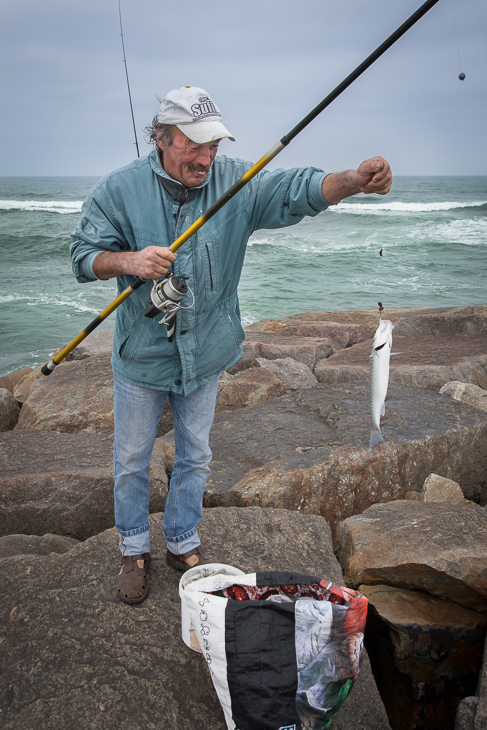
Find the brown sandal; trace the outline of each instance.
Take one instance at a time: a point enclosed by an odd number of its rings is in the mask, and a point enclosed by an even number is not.
[[[195,567],[216,562],[210,558],[210,556],[203,551],[201,545],[196,548],[180,555],[174,555],[168,548],[166,556],[166,564],[173,568],[180,571],[186,571],[193,567]],[[188,558],[194,555],[198,555],[198,561],[193,565],[188,565],[184,560]]]
[[[149,567],[151,559],[150,553],[136,555],[122,556],[122,571],[117,577],[117,587],[118,593],[122,601],[131,604],[136,604],[141,602],[147,597],[149,590],[149,585],[146,573]],[[137,560],[144,560],[144,565],[143,569],[138,566]]]

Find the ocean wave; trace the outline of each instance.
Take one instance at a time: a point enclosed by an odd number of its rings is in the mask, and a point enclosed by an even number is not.
[[[81,212],[82,205],[83,201],[45,201],[31,200],[27,201],[7,200],[0,200],[0,210],[11,211],[46,212],[65,214],[77,213]]]
[[[487,201],[470,201],[468,202],[452,202],[410,203],[398,202],[370,203],[339,203],[335,206],[330,207],[327,212],[344,213],[359,215],[370,214],[395,213],[426,213],[459,209],[487,206]]]

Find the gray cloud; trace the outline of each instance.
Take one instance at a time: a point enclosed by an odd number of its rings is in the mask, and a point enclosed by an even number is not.
[[[188,83],[206,88],[223,111],[225,123],[237,138],[237,143],[223,142],[222,152],[253,160],[259,158],[419,6],[416,2],[391,3],[386,0],[345,0],[340,3],[323,0],[266,0],[231,3],[215,0],[202,3],[169,4],[150,0],[122,0],[125,45],[137,128],[142,153],[148,150],[141,131],[158,109],[156,95]],[[292,143],[275,162],[282,166],[314,164],[330,171],[355,166],[366,157],[378,153],[390,158],[395,174],[486,174],[485,118],[487,94],[487,45],[485,41],[487,10],[486,0],[443,0]],[[0,8],[0,66],[1,70],[0,153],[2,175],[100,175],[128,162],[135,154],[120,38],[117,1],[89,0],[17,0]],[[468,75],[463,83],[457,79],[461,69]]]

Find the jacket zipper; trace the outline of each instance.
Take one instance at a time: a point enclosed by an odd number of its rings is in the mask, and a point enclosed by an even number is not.
[[[178,228],[179,220],[182,208],[186,201],[188,194],[188,190],[189,189],[185,188],[184,196],[181,202],[180,202],[176,216],[175,228],[176,232],[176,237],[178,237]]]

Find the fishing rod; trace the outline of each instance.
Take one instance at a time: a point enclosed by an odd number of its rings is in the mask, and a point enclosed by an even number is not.
[[[125,66],[125,70],[128,92],[130,106],[135,140],[135,144],[137,152],[137,157],[140,158],[138,142],[135,122],[132,102],[131,95],[127,65],[125,52],[123,32],[121,11],[120,0],[118,0],[119,20],[120,24],[121,38],[123,54],[123,61]]]
[[[428,0],[417,10],[310,112],[287,134],[276,144],[193,223],[182,235],[177,238],[169,248],[174,253],[203,226],[265,167],[306,127],[417,22],[440,0]],[[53,358],[41,368],[41,372],[48,376],[60,362],[136,290],[146,283],[147,279],[135,277],[128,287],[75,338],[69,343]],[[185,283],[176,282],[176,289],[171,284],[171,279],[179,279],[179,277],[171,277],[156,285],[151,296],[153,307],[162,312],[174,311],[171,304],[177,303],[184,294]],[[154,316],[154,312],[147,315]]]

